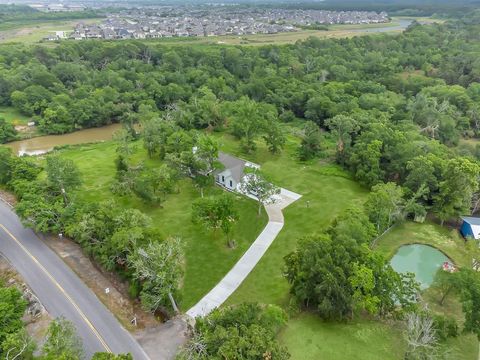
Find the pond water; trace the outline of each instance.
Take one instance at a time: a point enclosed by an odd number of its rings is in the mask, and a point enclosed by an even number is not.
[[[51,151],[55,146],[72,145],[93,142],[108,140],[111,140],[114,133],[121,128],[121,124],[113,124],[97,128],[93,128],[82,130],[67,134],[61,135],[53,135],[43,136],[12,142],[5,145],[11,148],[17,155],[39,155]]]
[[[424,289],[430,286],[438,269],[442,266],[444,262],[449,261],[449,258],[440,251],[428,245],[415,244],[413,245],[407,245],[400,247],[390,262],[393,269],[398,272],[403,273],[410,272],[415,274],[415,278],[420,284],[421,289]]]

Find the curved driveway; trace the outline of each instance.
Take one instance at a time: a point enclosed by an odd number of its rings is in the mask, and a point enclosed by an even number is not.
[[[12,264],[22,276],[47,310],[54,317],[63,316],[73,322],[83,342],[86,358],[90,359],[94,352],[131,353],[135,360],[144,360],[149,359],[143,350],[130,334],[105,307],[94,294],[60,258],[30,229],[25,228],[21,223],[15,213],[4,203],[0,200],[0,251]]]
[[[283,227],[284,223],[284,218],[282,212],[283,209],[301,197],[300,195],[282,188],[278,201],[265,207],[269,218],[269,222],[261,233],[245,253],[235,265],[219,283],[195,305],[187,311],[187,315],[193,318],[208,315],[211,311],[224,303],[228,298],[240,285],[260,260]]]

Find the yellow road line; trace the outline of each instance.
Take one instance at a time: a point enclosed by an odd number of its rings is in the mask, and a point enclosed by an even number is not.
[[[47,276],[65,296],[74,307],[82,318],[102,344],[107,352],[111,353],[112,351],[103,339],[99,333],[90,321],[79,307],[65,290],[54,278],[47,270],[26,248],[4,225],[0,224],[0,228],[4,230],[22,249],[40,268]]]

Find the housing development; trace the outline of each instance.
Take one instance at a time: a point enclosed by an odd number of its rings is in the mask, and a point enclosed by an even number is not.
[[[296,31],[302,28],[312,28],[322,25],[345,24],[366,24],[385,23],[390,21],[386,12],[347,11],[296,10],[274,9],[263,9],[248,7],[224,6],[216,6],[185,6],[131,9],[108,15],[100,24],[88,25],[79,23],[68,37],[78,40],[91,38],[114,39],[137,39],[171,37],[234,35],[272,34]],[[57,40],[56,35],[52,35],[48,40]]]

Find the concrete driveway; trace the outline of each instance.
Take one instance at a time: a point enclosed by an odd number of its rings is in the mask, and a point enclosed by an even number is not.
[[[193,318],[206,315],[216,308],[223,304],[228,298],[241,284],[263,256],[284,226],[284,219],[282,209],[299,199],[301,195],[295,193],[282,188],[280,193],[276,202],[265,207],[269,220],[265,228],[250,247],[235,265],[219,283],[195,305],[187,311],[187,315]]]

